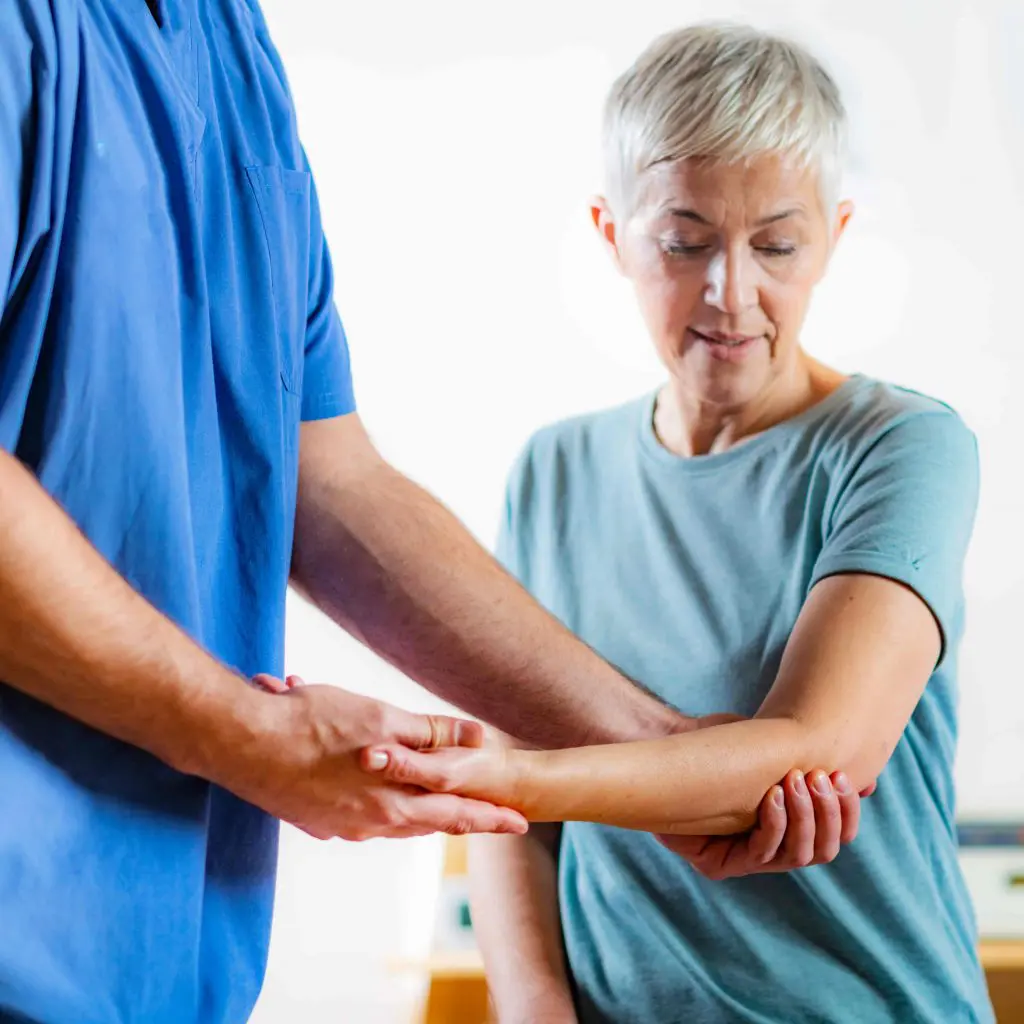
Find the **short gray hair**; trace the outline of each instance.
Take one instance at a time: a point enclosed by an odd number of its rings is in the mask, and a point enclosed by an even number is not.
[[[615,82],[606,101],[603,136],[608,199],[621,217],[632,207],[636,182],[647,170],[662,163],[697,157],[723,163],[745,162],[762,155],[777,154],[816,171],[826,210],[837,201],[846,149],[846,114],[837,86],[824,67],[800,45],[746,26],[716,23],[688,27],[659,36]]]

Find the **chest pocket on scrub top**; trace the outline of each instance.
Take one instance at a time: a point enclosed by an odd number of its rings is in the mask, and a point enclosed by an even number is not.
[[[268,249],[270,265],[270,282],[278,347],[281,382],[286,390],[301,398],[304,344],[308,311],[308,292],[311,178],[308,173],[271,166],[252,165],[245,168],[249,184],[256,198]]]

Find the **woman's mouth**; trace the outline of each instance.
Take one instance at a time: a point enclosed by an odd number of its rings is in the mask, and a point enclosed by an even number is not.
[[[764,339],[764,335],[750,335],[712,331],[700,331],[693,328],[688,328],[688,332],[698,341],[706,346],[713,358],[728,362],[740,362],[753,351],[757,343]]]

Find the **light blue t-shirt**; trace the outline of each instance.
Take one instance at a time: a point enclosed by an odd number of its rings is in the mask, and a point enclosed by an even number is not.
[[[978,496],[976,440],[953,411],[929,398],[857,376],[812,409],[724,453],[683,460],[659,446],[652,428],[653,397],[544,429],[533,438],[512,473],[498,556],[541,602],[608,660],[686,714],[755,713],[774,681],[785,645],[811,588],[824,577],[845,572],[873,573],[906,583],[927,602],[943,629],[944,654],[872,798],[865,800],[859,837],[832,864],[781,874],[724,881],[706,880],[647,835],[583,822],[564,826],[558,885],[565,941],[582,1024],[955,1024],[993,1020],[976,950],[975,917],[958,867],[954,820],[953,766],[956,736],[956,655],[963,624],[961,572]]]

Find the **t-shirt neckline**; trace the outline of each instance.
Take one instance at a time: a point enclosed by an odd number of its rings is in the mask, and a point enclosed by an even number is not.
[[[752,455],[765,449],[777,446],[794,432],[828,416],[832,410],[843,403],[867,381],[862,374],[852,374],[831,393],[798,414],[776,424],[723,452],[686,457],[675,454],[661,444],[654,429],[654,412],[660,388],[648,395],[641,404],[640,445],[645,454],[661,465],[672,468],[678,472],[702,473],[745,460]]]

